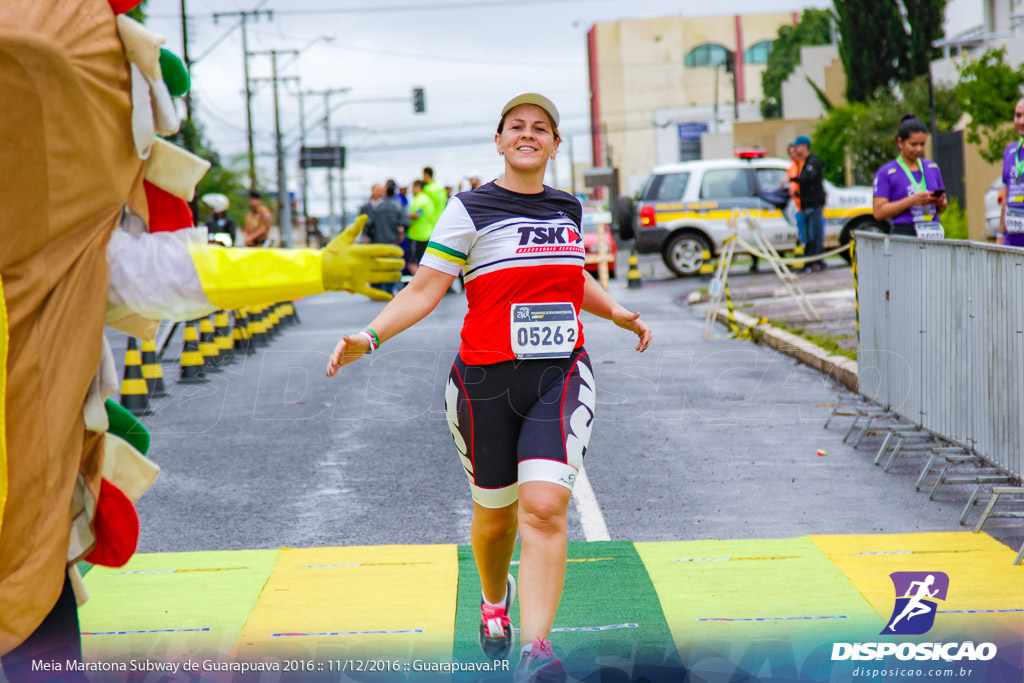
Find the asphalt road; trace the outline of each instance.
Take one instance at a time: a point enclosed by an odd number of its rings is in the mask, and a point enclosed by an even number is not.
[[[323,374],[327,356],[341,333],[359,331],[383,305],[345,294],[327,294],[298,303],[302,326],[289,328],[267,348],[212,375],[201,385],[171,385],[171,396],[154,402],[155,414],[144,420],[154,436],[150,456],[164,468],[154,487],[137,503],[142,529],[140,552],[381,544],[468,543],[471,505],[468,486],[443,415],[443,387],[456,350],[466,300],[449,294],[426,320],[329,381]],[[950,485],[932,502],[912,489],[921,461],[908,458],[887,475],[871,464],[874,449],[854,450],[840,441],[845,428],[821,429],[839,389],[829,380],[769,348],[726,338],[720,326],[711,342],[701,341],[702,321],[681,302],[700,281],[663,278],[664,269],[654,258],[643,258],[640,272],[656,275],[637,291],[614,281],[610,292],[626,306],[641,312],[656,336],[647,354],[636,354],[632,335],[589,315],[583,321],[598,386],[598,410],[585,466],[611,540],[659,540],[780,538],[822,533],[888,533],[966,530],[956,522],[968,491]],[[569,540],[587,540],[579,510],[593,520],[593,506],[574,504],[570,511]],[[1020,543],[1020,529],[994,526],[990,533]],[[174,351],[165,358],[168,380],[175,378]]]

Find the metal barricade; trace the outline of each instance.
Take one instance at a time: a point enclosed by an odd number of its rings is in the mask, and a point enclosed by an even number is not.
[[[970,450],[1003,472],[1021,479],[1024,442],[1024,250],[953,240],[930,240],[857,233],[857,245],[860,333],[858,357],[860,394],[923,428]]]

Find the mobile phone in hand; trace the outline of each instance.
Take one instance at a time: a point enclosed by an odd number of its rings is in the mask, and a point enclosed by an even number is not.
[[[945,193],[945,189],[940,188],[933,191],[932,194],[933,197],[938,198],[942,197]]]

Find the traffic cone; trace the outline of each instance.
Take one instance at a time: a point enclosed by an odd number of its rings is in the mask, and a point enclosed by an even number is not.
[[[296,321],[294,315],[294,306],[292,302],[288,301],[283,303],[283,312],[282,323],[285,325],[290,327],[296,324]]]
[[[139,416],[150,414],[149,405],[149,389],[142,372],[142,362],[138,345],[134,337],[128,337],[125,359],[124,373],[121,391],[121,405],[134,415]]]
[[[219,369],[219,350],[216,343],[216,334],[214,326],[209,316],[200,319],[200,351],[204,359],[204,367],[209,370],[215,370]]]
[[[699,269],[700,279],[703,280],[711,280],[714,270],[714,265],[712,261],[710,250],[704,249],[702,252],[702,261]]]
[[[291,314],[290,314],[294,325],[301,325],[301,321],[299,317],[297,312],[297,308],[294,301],[289,303]]]
[[[226,311],[221,310],[215,313],[214,319],[215,333],[215,340],[220,354],[219,361],[221,365],[229,363],[233,360],[234,339],[230,326],[230,318]]]
[[[638,259],[635,244],[630,253],[629,262],[628,279],[627,288],[632,289],[637,289],[642,288],[643,285],[638,266]]]
[[[270,339],[275,339],[280,335],[281,331],[279,325],[281,317],[281,304],[278,303],[272,306],[269,312],[267,331],[268,337]]]
[[[142,355],[142,373],[148,384],[151,398],[166,396],[168,393],[164,384],[162,368],[157,355],[155,341],[151,340],[149,341],[143,341],[141,349]]]
[[[265,307],[261,306],[257,306],[250,312],[250,344],[252,348],[261,348],[267,345],[264,322],[265,318]]]
[[[250,348],[245,309],[241,309],[233,313],[233,337],[235,350],[240,354],[248,355],[252,352]]]
[[[197,320],[186,322],[184,329],[184,343],[180,363],[179,382],[190,383],[201,381],[199,375],[203,368],[204,360],[200,350]]]

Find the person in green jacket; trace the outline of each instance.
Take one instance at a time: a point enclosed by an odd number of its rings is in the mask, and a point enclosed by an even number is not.
[[[424,187],[424,191],[433,203],[435,214],[435,222],[444,210],[449,199],[447,191],[444,186],[434,180],[434,172],[432,167],[425,167],[423,171]]]
[[[425,192],[425,183],[421,180],[415,180],[412,185],[413,199],[409,207],[411,222],[407,235],[409,242],[407,261],[407,269],[414,275],[423,256],[435,224],[439,215],[435,210],[433,199]]]

